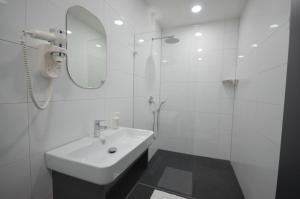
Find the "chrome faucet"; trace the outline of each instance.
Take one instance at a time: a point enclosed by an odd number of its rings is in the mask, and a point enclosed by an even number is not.
[[[102,122],[106,122],[106,120],[95,120],[94,125],[94,137],[98,138],[98,136],[103,144],[105,143],[105,139],[102,137],[101,132],[102,132],[107,129],[107,125],[101,125]]]

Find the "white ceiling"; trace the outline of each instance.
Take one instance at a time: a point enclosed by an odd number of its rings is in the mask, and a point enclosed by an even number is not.
[[[159,24],[163,29],[186,25],[196,24],[219,20],[224,19],[236,18],[240,16],[247,0],[145,0],[155,14],[157,18]],[[196,4],[200,4],[203,8],[201,12],[197,14],[191,13],[191,7]]]

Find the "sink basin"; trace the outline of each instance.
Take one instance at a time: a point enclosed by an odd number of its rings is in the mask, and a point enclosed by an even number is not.
[[[80,179],[100,185],[106,185],[112,182],[136,160],[141,155],[146,151],[153,141],[153,132],[151,131],[120,127],[119,129],[115,130],[109,129],[102,132],[103,137],[106,141],[104,145],[99,138],[90,137],[86,137],[76,141],[47,152],[45,153],[46,164],[49,169]],[[117,150],[113,153],[109,152],[112,148]]]

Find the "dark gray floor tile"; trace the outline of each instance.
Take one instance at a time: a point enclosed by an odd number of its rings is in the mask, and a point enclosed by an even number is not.
[[[154,190],[154,188],[153,188],[139,184],[137,184],[129,194],[129,196],[125,199],[150,199]]]
[[[193,177],[192,172],[190,172],[183,170],[177,169],[170,167],[166,167],[158,183],[158,187],[165,188],[171,190],[188,195],[192,195],[193,185]]]
[[[162,187],[181,194],[185,192],[185,195],[200,199],[244,199],[239,184],[229,161],[219,160],[209,158],[190,155],[166,151],[159,150],[154,156],[150,162],[148,168],[141,177],[140,182],[155,187]],[[184,191],[180,188],[174,188],[174,182],[170,182],[168,186],[162,186],[160,181],[167,167],[179,170],[192,173],[192,183],[191,187],[192,193],[189,193],[189,191]],[[170,179],[172,181],[178,176]]]

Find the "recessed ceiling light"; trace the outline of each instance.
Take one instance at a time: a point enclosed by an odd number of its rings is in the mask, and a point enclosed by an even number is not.
[[[198,13],[202,10],[202,6],[198,5],[196,5],[192,7],[191,10],[193,13]]]
[[[138,42],[141,43],[145,42],[145,40],[143,39],[139,39]]]
[[[244,58],[246,56],[242,55],[239,55],[238,58]]]
[[[98,48],[99,48],[103,47],[99,44],[96,44],[97,49]]]
[[[115,20],[114,23],[119,26],[121,26],[125,23],[121,20]]]
[[[251,47],[253,48],[257,48],[258,46],[258,44],[252,44]]]
[[[201,32],[197,32],[196,31],[195,36],[198,37],[202,36],[202,33]]]
[[[160,62],[165,63],[169,62],[165,59],[164,59]]]
[[[204,59],[202,58],[198,58],[198,61],[202,61]]]
[[[269,28],[275,29],[273,28],[278,28],[279,26],[279,24],[273,24],[269,26],[271,27]]]
[[[72,31],[68,30],[67,29],[67,34],[72,34]]]
[[[196,50],[199,52],[202,52],[204,50],[200,48]]]

